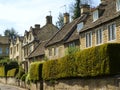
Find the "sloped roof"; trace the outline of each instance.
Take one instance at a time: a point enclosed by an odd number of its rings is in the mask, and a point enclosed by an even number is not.
[[[55,25],[51,24],[47,24],[41,28],[37,34],[37,36],[40,41],[45,41],[49,39],[59,30]]]
[[[97,10],[102,11],[102,13],[98,20],[97,20],[93,22],[93,12],[91,12],[87,21],[84,27],[80,32],[81,33],[88,30],[93,29],[91,28],[97,27],[102,24],[104,24],[104,23],[109,21],[118,17],[120,17],[120,12],[117,12],[116,9],[116,0],[106,0],[105,2],[100,4],[96,9],[99,9]]]
[[[65,42],[66,43],[71,42],[75,40],[78,40],[79,38],[79,32],[78,34],[77,29],[75,30],[74,31],[70,36]]]
[[[63,26],[63,28],[60,30],[49,40],[48,43],[46,44],[46,46],[49,46],[50,45],[61,42],[61,41],[66,41],[68,38],[70,40],[78,39],[79,36],[78,36],[78,34],[75,35],[75,32],[74,31],[76,30],[77,27],[77,25],[80,22],[84,21],[87,18],[87,14],[84,14],[80,17],[72,21],[71,23],[69,23]],[[74,35],[71,34],[74,34]],[[76,31],[77,32],[77,31]],[[74,33],[73,33],[74,32]],[[75,35],[75,36],[74,35]]]
[[[39,32],[36,33],[36,36],[39,41],[40,39],[40,42],[36,48],[35,47],[34,51],[27,57],[30,58],[38,56],[44,55],[45,54],[44,50],[45,52],[45,47],[44,49],[46,42],[47,44],[47,42],[58,30],[58,28],[52,24],[46,24],[46,25],[41,28],[40,28]]]
[[[34,50],[28,57],[29,58],[35,57],[38,56],[44,55],[45,54],[44,50],[45,52],[45,48],[44,47],[47,41],[43,41],[39,43],[39,44]]]
[[[4,36],[0,36],[0,44],[9,44],[9,37]]]

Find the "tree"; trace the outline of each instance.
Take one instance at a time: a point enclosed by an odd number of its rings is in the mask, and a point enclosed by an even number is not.
[[[15,39],[18,35],[18,33],[14,30],[16,29],[12,28],[10,29],[6,29],[4,32],[4,36],[7,36],[11,39]]]
[[[56,26],[60,29],[63,27],[64,23],[64,17],[62,13],[59,13],[58,20],[56,23]]]
[[[73,6],[71,8],[72,10],[71,11],[73,14],[72,19],[76,19],[76,18],[80,17],[81,14],[80,9],[80,5],[85,4],[91,5],[92,4],[92,0],[75,0],[75,4],[70,6]]]
[[[72,19],[76,19],[77,18],[81,15],[80,8],[81,0],[75,0],[74,8],[73,13]]]

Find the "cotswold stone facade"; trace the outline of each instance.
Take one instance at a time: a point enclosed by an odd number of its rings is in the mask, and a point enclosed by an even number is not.
[[[96,46],[106,43],[120,43],[120,11],[117,11],[117,5],[116,7],[117,0],[108,0],[110,1],[104,0],[104,2],[99,5],[101,6],[99,6],[94,10],[90,13],[90,15],[85,23],[86,23],[83,28],[80,32],[80,41],[81,43],[80,48],[83,49]],[[95,21],[93,21],[94,17],[93,15],[96,10],[98,10],[98,14],[102,14],[100,15],[99,15],[97,20]],[[99,30],[101,29],[101,31],[97,31]],[[100,41],[101,38],[101,43]],[[89,45],[86,44],[91,44]]]
[[[9,58],[13,60],[17,60],[19,63],[22,62],[23,58],[23,51],[22,47],[23,37],[18,37],[14,40],[11,40],[10,45],[10,49]]]

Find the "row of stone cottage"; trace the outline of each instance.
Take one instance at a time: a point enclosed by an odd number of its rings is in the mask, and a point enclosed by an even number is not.
[[[15,59],[22,63],[25,69],[25,71],[28,71],[29,65],[31,62],[36,61],[42,61],[46,58],[50,59],[48,60],[59,58],[65,56],[65,52],[68,48],[69,47],[77,47],[81,49],[82,50],[91,47],[100,45],[106,43],[112,43],[116,42],[120,43],[120,0],[101,0],[101,2],[99,6],[93,9],[90,8],[89,5],[82,5],[81,8],[81,16],[71,22],[69,22],[69,15],[68,13],[64,13],[64,26],[59,31],[57,27],[53,25],[52,20],[52,16],[47,16],[46,19],[46,24],[42,27],[41,28],[39,24],[35,24],[35,27],[30,27],[29,31],[26,30],[23,37],[17,37],[17,39],[12,41],[11,40],[10,47],[10,54],[9,52],[10,59]]]

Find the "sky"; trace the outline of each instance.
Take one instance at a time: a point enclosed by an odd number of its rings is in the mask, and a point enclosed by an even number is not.
[[[59,13],[70,12],[69,8],[71,4],[73,4],[75,0],[0,0],[0,34],[3,35],[5,30],[8,29],[14,28],[19,35],[24,35],[24,31],[26,30],[30,31],[29,30],[32,25],[33,28],[35,24],[40,24],[41,27],[45,25],[46,23],[46,16],[50,15],[50,10],[51,12],[51,13],[53,20],[53,24],[55,24],[59,15]],[[93,0],[93,6],[95,6],[99,4],[100,2],[100,0]],[[66,5],[66,9],[65,7]]]

